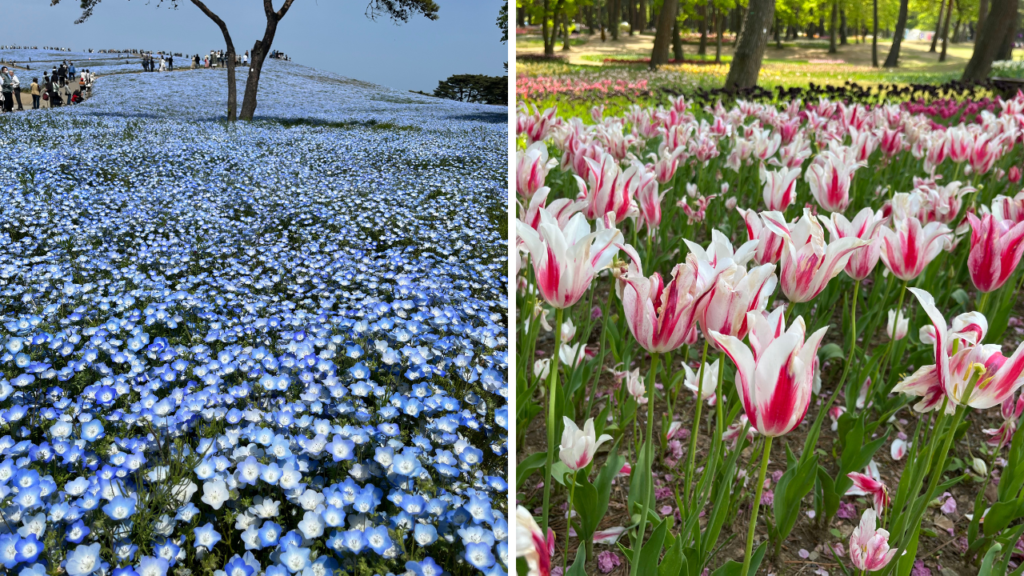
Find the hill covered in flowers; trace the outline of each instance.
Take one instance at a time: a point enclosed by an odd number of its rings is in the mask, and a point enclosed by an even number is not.
[[[0,561],[9,574],[129,575],[198,574],[258,575],[351,573],[500,574],[507,563],[507,359],[505,211],[508,132],[503,108],[455,103],[382,88],[287,62],[268,61],[263,73],[256,121],[231,125],[223,121],[224,73],[215,70],[103,75],[87,103],[59,110],[8,114],[0,118],[0,325]]]

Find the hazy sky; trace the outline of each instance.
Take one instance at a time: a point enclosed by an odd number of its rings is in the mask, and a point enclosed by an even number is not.
[[[496,21],[503,0],[435,0],[440,7],[438,20],[432,21],[417,15],[404,24],[394,25],[389,18],[371,21],[364,15],[368,0],[296,0],[279,26],[272,48],[285,52],[296,62],[362,80],[402,89],[432,91],[440,80],[454,74],[506,75],[502,64],[509,58]],[[75,50],[110,48],[137,48],[201,54],[224,46],[223,37],[216,25],[188,0],[178,0],[179,8],[171,9],[171,0],[160,6],[157,0],[104,0],[85,24],[73,24],[81,12],[77,0],[64,0],[57,6],[50,6],[50,0],[0,0],[0,44],[61,46]],[[265,20],[260,0],[205,0],[205,4],[226,22],[237,52],[245,52],[263,35]],[[284,0],[274,0],[275,9],[280,7]]]

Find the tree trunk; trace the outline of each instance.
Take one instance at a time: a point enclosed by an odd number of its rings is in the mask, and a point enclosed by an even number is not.
[[[235,63],[235,50],[227,27],[223,20],[209,9],[201,0],[192,0],[192,2],[220,28],[225,40],[228,59],[227,70],[228,93],[227,108],[227,120],[234,123],[237,119],[236,113],[237,107],[237,89]]]
[[[1017,33],[1017,12],[1015,10],[1010,20],[1008,32],[1004,35],[1002,43],[999,50],[996,54],[996,60],[1012,60],[1012,52],[1014,43]]]
[[[698,51],[698,55],[702,56],[706,56],[707,46],[707,35],[708,29],[707,25],[708,19],[708,4],[701,7],[701,31],[700,42]]]
[[[241,120],[252,121],[257,104],[257,95],[260,76],[265,59],[270,51],[278,23],[284,17],[294,0],[285,0],[281,9],[275,12],[272,5],[272,0],[264,0],[264,8],[267,21],[263,39],[256,41],[250,55],[250,66],[240,116]],[[230,58],[231,63],[235,60]]]
[[[840,45],[848,45],[848,24],[845,8],[840,7]]]
[[[609,27],[611,34],[612,40],[618,40],[620,16],[620,0],[607,0],[609,7]]]
[[[1008,39],[1012,45],[1013,36],[1017,17],[1017,8],[1018,0],[991,0],[989,14],[976,32],[976,40],[972,56],[965,68],[962,78],[964,82],[981,81],[987,78],[991,70],[991,66],[1001,48],[1004,41]]]
[[[981,30],[980,29],[987,16],[989,7],[989,0],[979,0],[979,10],[977,24],[974,34],[974,39],[976,43],[978,38],[977,30]]]
[[[781,29],[784,28],[782,24],[776,21],[774,28],[774,38],[776,42],[777,49],[783,49],[782,40]],[[716,55],[716,62],[719,62],[717,53]],[[788,26],[787,28],[787,35],[788,33]],[[719,32],[719,37],[721,34]],[[720,38],[719,41],[720,44]]]
[[[553,46],[553,42],[549,41],[552,34],[551,28],[549,25],[549,19],[550,9],[549,2],[552,0],[543,0],[541,17],[542,21],[542,38],[545,56],[554,56]]]
[[[750,0],[743,26],[743,33],[733,58],[725,84],[726,89],[740,89],[756,86],[775,9],[775,0]]]
[[[837,4],[838,4],[838,0],[832,0],[831,5],[829,35],[830,33],[829,49],[828,51],[831,55],[837,53],[837,43],[838,21],[839,12]]]
[[[939,62],[943,62],[946,60],[948,39],[950,21],[952,18],[952,0],[949,1],[947,6],[946,17],[943,28],[942,37],[942,47]]]
[[[940,38],[943,22],[943,18],[945,7],[945,1],[940,0],[939,13],[936,25],[935,33],[934,33],[929,52],[933,53],[936,52],[938,39]]]
[[[672,39],[673,57],[677,63],[682,63],[684,59],[683,44],[681,36],[681,32],[678,20],[678,16],[677,14],[673,21],[673,34]]]
[[[721,57],[723,34],[725,22],[720,10],[716,8],[715,12],[716,16],[716,28],[717,32],[716,39],[716,57],[715,62],[719,64],[721,63]],[[776,36],[778,39],[778,31],[776,26]]]
[[[570,50],[571,46],[570,41],[570,31],[568,25],[569,18],[567,14],[562,14],[562,24],[563,46],[562,50],[566,51]]]
[[[903,37],[908,15],[908,6],[909,0],[901,0],[898,18],[893,35],[893,42],[889,53],[883,67],[890,68],[897,67],[899,57],[900,45]]]
[[[745,27],[747,22],[747,15],[750,11],[746,8],[742,8],[738,11],[740,15],[740,23],[739,28],[734,39],[733,47],[738,47],[740,41],[744,32]]]
[[[638,26],[641,33],[642,33],[646,30],[648,25],[646,0],[640,0],[639,4],[638,17]]]
[[[667,63],[668,59],[668,50],[672,35],[673,26],[678,5],[678,0],[664,0],[657,22],[656,34],[650,62],[651,69],[656,69],[658,65]]]

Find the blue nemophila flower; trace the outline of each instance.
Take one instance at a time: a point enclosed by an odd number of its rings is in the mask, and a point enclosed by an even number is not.
[[[203,547],[211,551],[217,543],[221,540],[221,536],[214,528],[213,523],[207,523],[206,525],[194,528],[194,534],[195,538],[194,543],[196,547]]]
[[[111,519],[117,521],[125,520],[135,513],[136,506],[136,502],[134,498],[119,496],[115,496],[109,503],[102,507],[105,514]]]
[[[69,554],[65,562],[65,569],[70,576],[88,576],[100,569],[102,562],[100,558],[100,544],[96,543],[91,545],[80,545]]]
[[[479,543],[466,544],[465,553],[465,557],[468,562],[476,568],[480,570],[486,569],[493,565],[495,561],[490,545]]]

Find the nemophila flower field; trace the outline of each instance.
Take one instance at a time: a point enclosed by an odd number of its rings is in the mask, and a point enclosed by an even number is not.
[[[517,559],[519,574],[594,573],[682,575],[773,574],[1019,574],[1024,571],[1024,434],[1020,430],[1024,365],[1020,295],[1024,249],[1024,194],[1021,190],[1023,94],[1011,99],[864,104],[829,100],[695,105],[682,96],[662,105],[632,105],[620,115],[595,106],[586,117],[523,106],[518,114],[517,191],[517,446]]]
[[[90,101],[72,108],[0,117],[0,140],[7,152],[0,170],[0,561],[7,574],[140,575],[502,574],[507,563],[507,384],[506,211],[507,133],[504,110],[409,95],[288,63],[269,61],[264,70],[258,119],[230,126],[221,121],[223,74],[207,71],[102,76]]]

